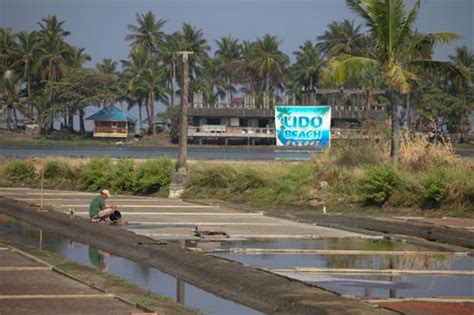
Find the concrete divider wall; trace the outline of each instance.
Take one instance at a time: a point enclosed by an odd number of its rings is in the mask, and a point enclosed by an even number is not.
[[[376,308],[370,304],[354,300],[349,300],[331,292],[261,270],[246,266],[236,262],[200,254],[181,248],[176,245],[168,243],[157,245],[157,241],[116,227],[100,224],[93,224],[84,219],[78,218],[71,219],[69,216],[51,209],[47,212],[39,212],[25,203],[0,196],[0,212],[36,226],[56,232],[74,240],[102,249],[112,254],[154,267],[158,268],[162,271],[179,277],[203,289],[266,313],[279,314],[393,314],[388,310]]]

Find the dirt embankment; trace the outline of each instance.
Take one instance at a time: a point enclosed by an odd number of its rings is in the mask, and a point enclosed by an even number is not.
[[[336,294],[258,269],[246,266],[236,262],[192,252],[170,243],[160,243],[155,240],[126,231],[116,227],[90,223],[86,220],[79,218],[70,219],[67,215],[51,210],[47,212],[38,212],[33,208],[22,202],[0,197],[0,212],[26,222],[61,234],[76,241],[85,243],[119,256],[141,263],[158,268],[164,272],[180,277],[186,281],[218,295],[245,305],[266,313],[279,314],[394,314],[384,309],[375,308],[370,304],[344,298]]]
[[[470,249],[474,249],[474,234],[472,231],[432,224],[428,224],[419,222],[394,221],[372,218],[341,215],[300,215],[297,219],[302,222],[312,223],[316,222],[321,225],[337,227],[347,227],[392,234],[397,234],[411,236],[424,239],[429,241],[464,247]]]

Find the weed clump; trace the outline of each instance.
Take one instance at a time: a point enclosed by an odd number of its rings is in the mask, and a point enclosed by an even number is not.
[[[95,158],[91,160],[81,168],[81,172],[79,178],[79,184],[80,188],[89,191],[99,191],[109,186],[112,179],[113,170],[113,166],[111,161],[109,157],[104,157],[100,158]]]
[[[133,188],[135,184],[135,168],[134,161],[131,159],[122,158],[124,159],[119,159],[113,168],[111,183],[111,188],[113,192],[129,192],[133,191]]]
[[[5,169],[5,178],[13,183],[18,184],[18,183],[25,184],[32,184],[36,180],[37,176],[35,167],[32,162],[19,160],[13,160]]]
[[[133,190],[135,193],[142,194],[150,194],[155,192],[160,191],[161,194],[165,195],[171,181],[171,175],[174,169],[171,160],[168,158],[162,158],[160,159],[152,160],[148,160],[141,164],[136,168],[134,179]]]
[[[66,162],[57,160],[47,160],[44,164],[44,175],[45,179],[53,179],[51,180],[59,179],[74,180],[77,176],[77,170],[72,167],[71,165]]]
[[[396,171],[393,166],[389,165],[381,165],[368,168],[364,178],[362,179],[361,186],[362,200],[367,204],[373,204],[382,205],[388,199],[395,189],[397,184],[399,181],[399,177]]]
[[[424,200],[428,203],[433,205],[437,205],[446,198],[447,194],[447,189],[446,176],[442,170],[434,170],[426,176],[422,183],[422,193]]]

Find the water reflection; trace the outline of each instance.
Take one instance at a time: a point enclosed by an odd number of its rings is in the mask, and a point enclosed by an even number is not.
[[[250,308],[216,296],[184,281],[162,272],[157,269],[106,253],[93,247],[69,240],[57,234],[47,231],[42,231],[27,224],[0,214],[0,234],[5,234],[20,242],[36,247],[40,243],[41,248],[54,252],[67,259],[76,261],[82,264],[102,270],[135,284],[140,287],[171,298],[180,303],[184,304],[205,314],[261,314]]]
[[[89,262],[94,266],[100,270],[100,271],[105,272],[108,270],[108,266],[105,262],[105,257],[111,257],[109,256],[111,255],[104,251],[102,251],[91,246],[88,246],[88,252]]]

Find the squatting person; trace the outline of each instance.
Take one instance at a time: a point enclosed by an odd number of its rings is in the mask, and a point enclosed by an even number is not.
[[[117,209],[116,205],[106,205],[105,200],[110,198],[110,194],[108,190],[105,189],[101,191],[100,195],[93,198],[90,204],[89,213],[91,222],[97,222],[105,220],[111,216]]]

